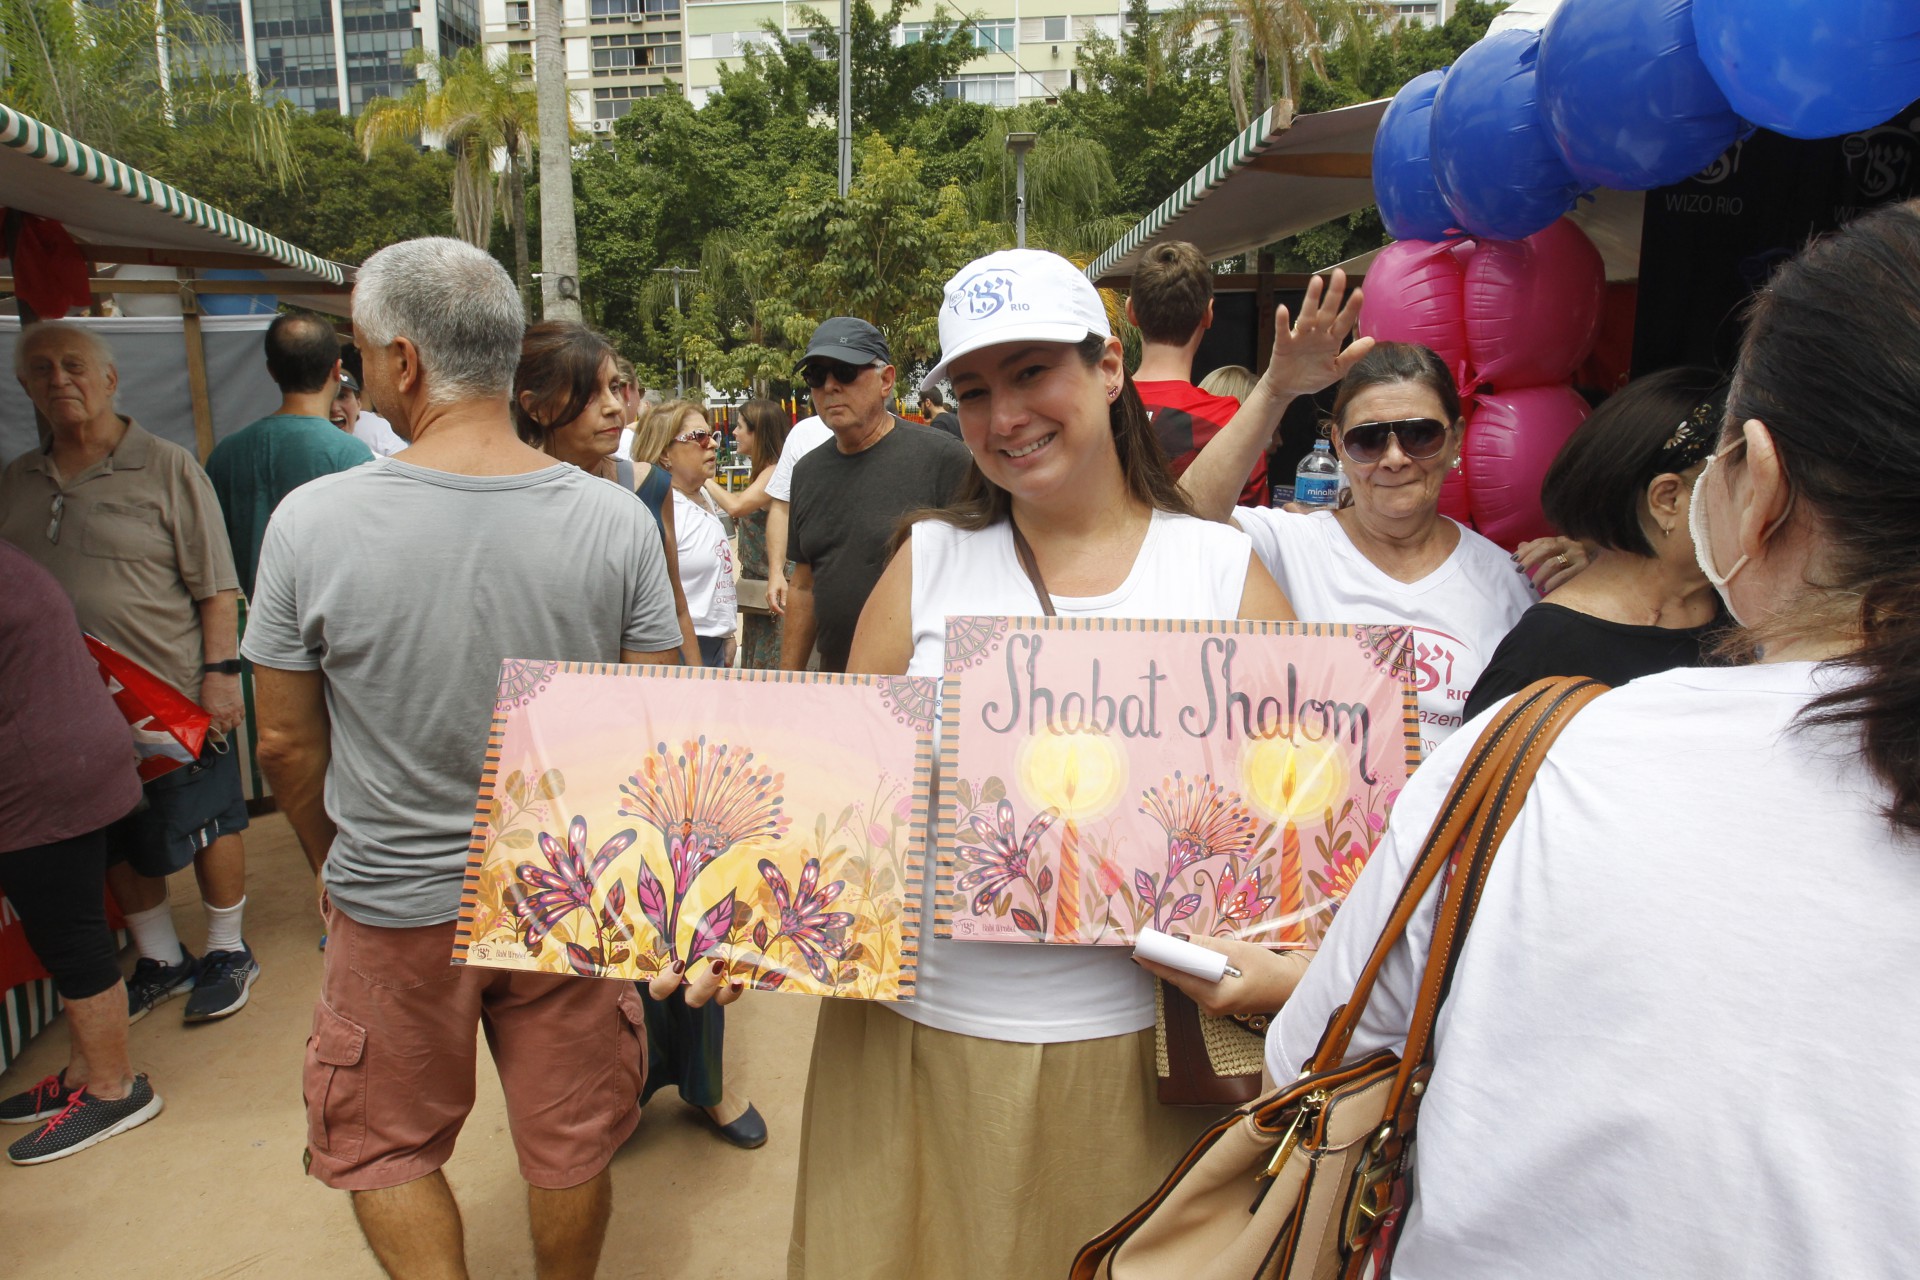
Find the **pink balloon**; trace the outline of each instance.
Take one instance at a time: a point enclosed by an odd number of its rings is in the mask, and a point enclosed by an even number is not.
[[[1566,381],[1594,349],[1601,323],[1606,270],[1600,254],[1577,225],[1564,218],[1522,241],[1480,241],[1464,271],[1464,325],[1468,360],[1478,383],[1502,389],[1549,385]]]
[[[1360,334],[1380,340],[1421,344],[1434,350],[1454,373],[1457,381],[1465,380],[1464,272],[1455,252],[1458,243],[1404,240],[1386,245],[1377,255],[1364,280],[1362,308],[1358,327]]]
[[[1511,551],[1521,541],[1554,533],[1540,509],[1540,490],[1547,470],[1570,435],[1589,414],[1587,403],[1568,385],[1523,387],[1505,392],[1483,392],[1474,397],[1463,447],[1463,463],[1476,530]]]

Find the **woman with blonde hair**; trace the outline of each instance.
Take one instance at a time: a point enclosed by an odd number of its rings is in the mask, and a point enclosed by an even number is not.
[[[735,447],[750,461],[748,489],[736,496],[711,479],[705,486],[706,494],[736,522],[741,580],[742,620],[740,654],[743,669],[779,669],[782,618],[764,607],[769,571],[767,544],[768,510],[772,501],[766,491],[767,481],[780,456],[792,422],[786,409],[774,400],[752,398],[739,407],[734,427]],[[747,608],[750,593],[760,602],[759,607]]]

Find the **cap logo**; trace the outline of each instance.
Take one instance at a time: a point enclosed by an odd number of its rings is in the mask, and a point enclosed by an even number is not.
[[[973,320],[983,320],[1004,310],[1029,311],[1029,304],[1014,302],[1015,274],[1001,269],[993,269],[974,274],[957,285],[948,303],[949,310]]]

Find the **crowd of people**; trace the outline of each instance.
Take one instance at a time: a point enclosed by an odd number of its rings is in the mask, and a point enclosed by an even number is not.
[[[1410,627],[1423,760],[1317,953],[1208,937],[1229,975],[1211,982],[1110,949],[923,941],[912,1002],[821,1001],[808,1078],[788,1268],[794,1280],[1063,1276],[1079,1245],[1140,1202],[1219,1112],[1156,1100],[1155,981],[1175,985],[1208,1014],[1262,1018],[1271,1080],[1295,1077],[1366,966],[1409,867],[1488,713],[1542,676],[1589,675],[1614,686],[1555,743],[1488,882],[1439,1025],[1394,1269],[1407,1277],[1895,1274],[1919,1240],[1857,1190],[1859,1168],[1894,1200],[1920,1178],[1899,1018],[1920,884],[1920,432],[1920,201],[1871,211],[1784,264],[1756,297],[1736,370],[1658,372],[1616,393],[1568,440],[1541,494],[1561,537],[1506,551],[1440,512],[1440,491],[1461,450],[1462,390],[1432,350],[1353,336],[1361,298],[1337,270],[1277,316],[1265,365],[1190,379],[1212,313],[1211,270],[1192,245],[1159,244],[1143,255],[1126,308],[1144,343],[1134,374],[1097,290],[1063,257],[1011,249],[971,262],[949,281],[918,423],[895,414],[900,373],[882,330],[855,316],[824,320],[795,363],[816,415],[751,400],[733,416],[747,484],[716,483],[721,434],[700,402],[645,396],[608,340],[579,323],[527,323],[510,277],[486,252],[443,238],[391,245],[359,270],[348,350],[317,316],[281,315],[264,339],[281,406],[198,461],[118,408],[113,351],[90,329],[50,321],[21,334],[15,370],[51,434],[0,477],[0,878],[69,1009],[68,1066],[0,1104],[16,1164],[63,1158],[153,1118],[161,1099],[129,1063],[128,1024],[178,994],[190,1022],[235,1014],[263,969],[243,934],[247,811],[228,734],[241,722],[241,658],[253,670],[259,764],[313,871],[326,955],[303,1073],[310,1174],[345,1192],[377,1260],[393,1276],[464,1275],[461,1215],[442,1171],[473,1101],[479,1028],[499,1069],[541,1276],[592,1275],[615,1202],[608,1166],[653,1093],[671,1085],[736,1146],[766,1143],[766,1121],[725,1079],[725,1012],[744,992],[698,958],[642,985],[449,966],[478,779],[502,657],[937,676],[949,615],[1298,620]],[[80,632],[138,661],[205,709],[214,731],[201,758],[145,784]],[[1289,403],[1335,388],[1327,432],[1349,496],[1327,511],[1270,506],[1265,461]],[[1350,1061],[1404,1040],[1436,914],[1427,906],[1382,964]],[[179,942],[164,877],[194,867],[209,939],[198,957]],[[124,980],[102,902],[113,893],[138,955]]]

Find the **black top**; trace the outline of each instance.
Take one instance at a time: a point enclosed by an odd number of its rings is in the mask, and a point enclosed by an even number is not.
[[[844,672],[859,614],[885,568],[889,546],[901,518],[911,512],[948,505],[972,465],[971,453],[957,440],[929,427],[897,419],[893,428],[875,444],[856,454],[843,454],[831,440],[805,455],[794,470],[790,515],[789,559],[811,566],[817,639],[823,671]]]
[[[927,425],[943,432],[957,439],[962,437],[960,425],[956,414],[951,410],[942,410],[934,415]]]
[[[1639,677],[1681,667],[1705,665],[1710,639],[1722,626],[1721,619],[1692,630],[1617,623],[1543,601],[1530,607],[1497,647],[1466,702],[1464,715],[1469,720],[1498,701],[1543,678],[1572,675],[1594,678],[1615,687]]]

